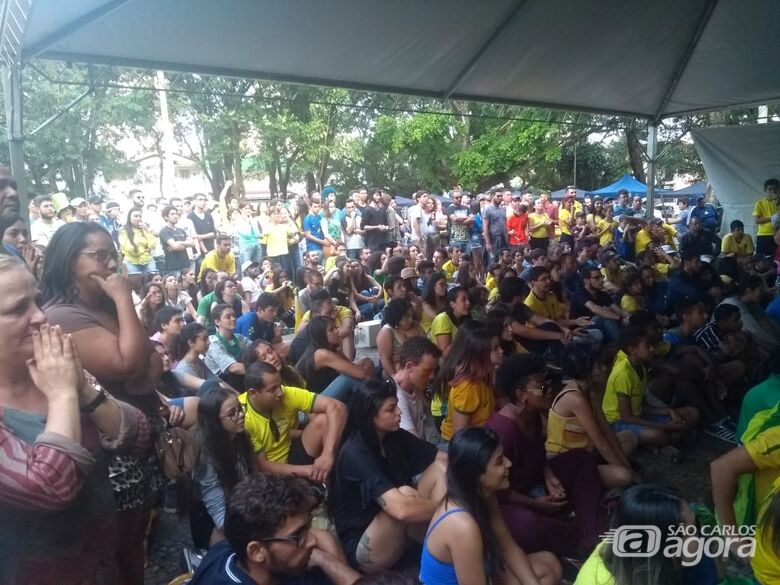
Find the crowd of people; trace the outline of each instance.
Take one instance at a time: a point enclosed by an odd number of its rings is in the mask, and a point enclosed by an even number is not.
[[[755,207],[756,243],[737,220],[722,238],[719,213],[710,203],[681,201],[674,219],[647,218],[641,197],[578,198],[572,186],[559,204],[548,195],[497,189],[473,197],[456,187],[447,198],[419,190],[406,210],[382,189],[355,189],[340,209],[331,187],[293,201],[273,200],[256,206],[225,191],[215,200],[203,194],[148,203],[139,190],[120,202],[39,195],[30,200],[30,230],[21,219],[15,182],[0,177],[1,286],[0,453],[0,583],[143,584],[150,519],[155,507],[175,508],[188,517],[194,547],[208,551],[188,583],[336,583],[488,583],[555,584],[565,578],[579,585],[682,583],[715,585],[724,566],[705,555],[692,564],[661,556],[620,557],[601,539],[610,526],[654,525],[667,537],[669,529],[701,526],[680,491],[648,482],[633,453],[644,448],[672,464],[685,460],[685,446],[705,434],[729,447],[711,466],[714,509],[721,524],[733,531],[758,526],[751,570],[760,584],[780,582],[780,358],[780,300],[776,295],[780,242],[779,181],[769,178]],[[376,359],[357,356],[356,327],[376,327]],[[311,528],[315,514],[329,529]]]

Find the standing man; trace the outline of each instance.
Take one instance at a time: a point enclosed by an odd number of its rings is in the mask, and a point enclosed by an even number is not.
[[[511,207],[513,212],[507,221],[507,225],[508,241],[510,249],[513,253],[528,243],[529,239],[527,227],[528,225],[528,207],[523,201],[523,196],[518,194],[513,199]]]
[[[774,257],[776,245],[774,239],[774,225],[780,222],[780,215],[778,211],[777,199],[780,192],[780,181],[775,178],[769,178],[764,183],[764,192],[765,196],[757,201],[754,207],[753,214],[754,221],[757,226],[756,253],[766,256]]]
[[[70,205],[74,210],[73,221],[83,222],[87,223],[89,216],[89,210],[87,202],[84,198],[78,197],[71,200]]]
[[[462,203],[463,197],[461,189],[456,187],[452,195],[453,203],[447,211],[449,223],[449,245],[456,246],[463,252],[465,252],[469,239],[469,229],[475,218],[469,213],[469,207]]]
[[[346,202],[345,209],[345,214],[342,223],[342,228],[346,236],[346,242],[347,256],[353,260],[358,258],[363,247],[364,243],[361,214],[357,209],[357,205],[353,199]]]
[[[214,250],[215,245],[216,227],[211,212],[206,209],[208,199],[206,195],[202,193],[197,193],[194,198],[193,205],[193,209],[188,218],[191,222],[195,231],[195,237],[198,242],[197,250],[200,257],[204,256],[209,252]]]
[[[140,211],[143,211],[145,199],[145,197],[141,191],[137,189],[133,189],[128,192],[128,196],[132,203],[132,207]]]
[[[700,220],[701,226],[704,230],[708,230],[714,234],[718,229],[718,214],[716,208],[712,205],[708,203],[705,203],[703,195],[702,196],[697,197],[697,203],[690,213],[689,226],[690,224],[690,220],[697,218]]]
[[[303,221],[304,236],[306,240],[306,250],[322,252],[323,246],[326,242],[321,225],[321,219],[319,215],[321,208],[321,199],[319,194],[313,194],[310,202],[309,212]]]
[[[164,258],[166,272],[175,274],[178,279],[183,270],[188,270],[190,267],[190,260],[187,251],[188,248],[195,246],[197,242],[189,238],[187,232],[183,229],[177,226],[180,216],[179,210],[171,206],[166,206],[162,212],[162,216],[166,222],[165,226],[161,228],[159,235],[164,254]]]
[[[17,189],[17,183],[12,177],[0,177],[0,217],[7,218],[14,217],[18,217],[20,210],[20,204]]]
[[[688,231],[688,224],[690,217],[690,212],[689,203],[687,198],[679,198],[677,201],[678,211],[672,224],[672,225],[676,230],[679,237],[683,237]]]
[[[64,223],[56,217],[56,213],[50,196],[46,195],[39,195],[33,199],[39,211],[39,218],[31,224],[31,244],[47,247],[54,234]]]
[[[493,262],[497,262],[501,250],[508,248],[506,220],[506,211],[501,207],[502,197],[502,192],[497,190],[492,193],[492,204],[485,207],[483,214],[483,233],[485,240],[486,249],[491,255]]]
[[[613,211],[616,218],[623,215],[630,217],[634,217],[635,213],[634,209],[629,204],[629,192],[625,189],[618,190],[618,201],[614,205]]]
[[[364,238],[366,246],[375,251],[383,249],[384,243],[386,241],[385,232],[389,230],[387,223],[386,211],[381,203],[381,191],[377,189],[373,189],[371,195],[371,203],[363,211],[362,226],[365,234]]]
[[[413,197],[415,199],[416,203],[408,209],[407,216],[410,223],[411,243],[416,244],[420,246],[424,245],[421,226],[421,218],[423,209],[427,206],[428,193],[422,190],[415,193]]]

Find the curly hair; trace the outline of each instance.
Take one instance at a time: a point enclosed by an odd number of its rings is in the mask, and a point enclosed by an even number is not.
[[[251,542],[271,538],[289,517],[308,514],[316,503],[305,480],[288,476],[281,476],[259,473],[242,480],[234,489],[226,510],[224,530],[226,539],[241,562],[246,561],[246,547]]]

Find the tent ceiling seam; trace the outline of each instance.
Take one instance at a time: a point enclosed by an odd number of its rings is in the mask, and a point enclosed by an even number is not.
[[[461,82],[476,66],[482,58],[493,45],[496,40],[516,17],[522,8],[527,4],[529,0],[517,0],[515,6],[511,9],[491,32],[479,48],[457,74],[446,90],[442,94],[443,99],[450,99],[453,94]]]
[[[707,25],[718,3],[718,0],[709,0],[703,11],[701,16],[698,21],[697,25],[675,70],[669,85],[655,113],[653,120],[657,122],[662,119],[662,112],[670,100],[680,81],[685,71]]]
[[[22,60],[26,61],[35,57],[46,51],[55,44],[67,38],[84,27],[99,20],[131,0],[111,0],[103,4],[59,28],[28,48],[22,50]]]

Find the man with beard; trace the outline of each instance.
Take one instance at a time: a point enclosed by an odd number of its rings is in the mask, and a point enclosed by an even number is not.
[[[64,223],[56,217],[56,212],[51,197],[47,195],[40,195],[34,198],[35,204],[39,211],[39,218],[31,224],[31,242],[36,245],[47,247],[54,234]]]
[[[351,585],[361,576],[349,566],[337,541],[329,532],[311,529],[311,512],[318,502],[309,485],[303,480],[287,476],[275,476],[268,474],[254,474],[237,484],[227,506],[224,530],[226,540],[212,546],[190,582],[190,585],[283,585],[287,584],[308,585],[331,583],[338,585]]]

